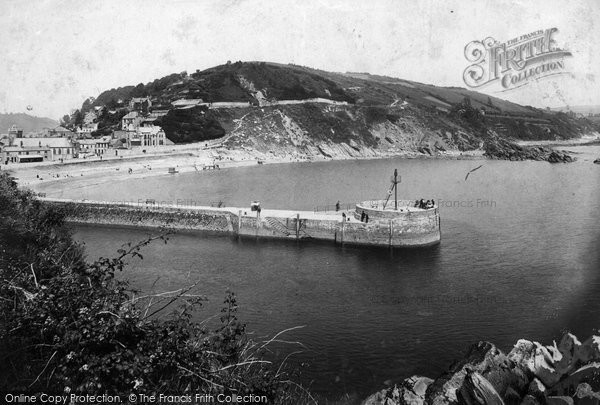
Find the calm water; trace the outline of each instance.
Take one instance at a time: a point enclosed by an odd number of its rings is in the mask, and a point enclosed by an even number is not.
[[[575,164],[553,165],[542,162],[394,160],[356,161],[259,166],[112,183],[109,188],[96,186],[63,191],[62,196],[108,200],[141,199],[213,201],[224,200],[228,205],[247,206],[251,200],[261,200],[264,207],[310,209],[317,205],[384,197],[394,167],[403,175],[399,194],[408,198],[434,198],[441,203],[443,242],[434,248],[389,251],[384,249],[342,248],[326,243],[304,243],[246,240],[191,234],[176,234],[167,245],[157,243],[146,249],[144,261],[133,261],[127,275],[141,289],[172,290],[200,280],[199,290],[211,300],[198,314],[199,321],[216,313],[227,288],[234,290],[240,299],[241,317],[258,338],[287,328],[305,326],[289,333],[286,339],[301,342],[307,347],[288,361],[293,368],[305,362],[300,380],[321,396],[336,400],[346,393],[361,398],[382,387],[387,380],[397,381],[416,373],[436,377],[472,343],[488,339],[507,351],[519,337],[550,342],[568,329],[584,338],[600,326],[600,165],[591,164],[592,156],[600,157],[600,147],[568,148],[582,153]],[[97,227],[77,227],[76,238],[85,241],[90,258],[113,253],[123,242],[142,240],[148,231]],[[299,349],[294,345],[274,348],[279,356]],[[464,180],[467,171],[482,164],[481,168]]]

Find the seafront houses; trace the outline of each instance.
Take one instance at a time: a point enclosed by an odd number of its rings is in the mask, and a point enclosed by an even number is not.
[[[142,146],[160,146],[166,144],[166,136],[164,132],[161,127],[152,125],[153,126],[149,126],[139,127],[137,131],[138,136]]]
[[[135,131],[114,131],[113,137],[118,140],[123,141],[123,146],[129,149],[137,147],[146,147],[167,145],[171,145],[174,143],[167,139],[165,133],[161,127],[152,125],[152,126],[137,127]]]
[[[76,141],[76,145],[78,152],[78,157],[85,157],[93,155],[98,156],[104,155],[110,147],[111,137],[109,136],[105,136],[95,139],[81,139]]]
[[[160,126],[154,125],[158,117],[165,115],[169,111],[158,110],[145,116],[137,111],[131,111],[121,119],[121,127],[122,131],[117,131],[112,135],[116,139],[125,139],[127,148],[137,147],[158,146],[166,145],[171,143],[166,137],[165,133]],[[135,104],[130,103],[130,106]]]
[[[0,148],[0,154],[3,164],[49,161],[55,161],[71,159],[75,156],[75,148],[71,140],[67,138],[15,138],[9,137],[7,143]]]

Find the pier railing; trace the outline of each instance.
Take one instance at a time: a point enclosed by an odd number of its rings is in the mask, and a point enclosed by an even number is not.
[[[339,206],[337,204],[323,205],[317,206],[313,208],[314,213],[321,213],[341,211],[354,211],[356,206],[356,202],[352,202],[350,203],[340,203]]]
[[[395,204],[395,200],[391,199],[386,202],[385,200],[374,200],[364,201],[359,204],[366,208],[377,209],[382,211],[385,203],[385,210],[394,210]],[[411,207],[415,205],[415,200],[398,200],[397,202],[399,207]]]

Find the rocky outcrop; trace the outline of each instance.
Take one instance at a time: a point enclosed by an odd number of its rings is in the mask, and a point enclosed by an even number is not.
[[[426,377],[414,376],[403,381],[398,385],[396,385],[392,388],[383,390],[370,396],[370,397],[362,403],[365,405],[378,405],[382,404],[387,405],[395,405],[400,404],[404,405],[413,404],[419,404],[424,402],[427,388],[433,381],[432,379]]]
[[[518,145],[507,140],[496,137],[492,137],[484,142],[485,156],[490,158],[515,161],[530,160],[547,161],[551,163],[569,163],[576,160],[566,152],[554,150],[546,147],[529,147]]]
[[[546,160],[551,163],[569,163],[574,161],[573,157],[567,154],[566,152],[553,151],[547,156]]]
[[[600,158],[599,158],[593,161],[595,162],[592,163],[599,164],[600,164]]]
[[[558,344],[545,345],[527,340],[519,340],[507,355],[489,342],[481,342],[471,347],[463,358],[450,366],[449,370],[434,380],[425,377],[413,376],[392,387],[376,393],[363,402],[364,405],[392,405],[407,404],[448,405],[452,404],[463,405],[538,405],[583,403],[600,404],[600,336],[593,336],[582,343],[572,334],[566,333]]]

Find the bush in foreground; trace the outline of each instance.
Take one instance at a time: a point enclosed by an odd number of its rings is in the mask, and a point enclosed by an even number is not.
[[[0,390],[36,392],[52,391],[88,394],[172,393],[177,394],[212,393],[265,395],[271,403],[289,403],[292,394],[302,392],[277,365],[263,359],[262,354],[268,342],[260,344],[249,340],[244,326],[236,317],[236,296],[230,292],[225,299],[219,327],[210,329],[192,321],[191,314],[200,304],[200,297],[192,293],[192,287],[167,294],[141,296],[124,281],[114,276],[125,267],[125,258],[139,256],[141,248],[156,239],[167,240],[162,236],[120,249],[116,258],[102,258],[91,263],[85,262],[83,248],[73,241],[61,213],[35,199],[32,193],[20,190],[8,175],[2,174],[0,178],[0,364]],[[169,317],[158,316],[176,307]]]

